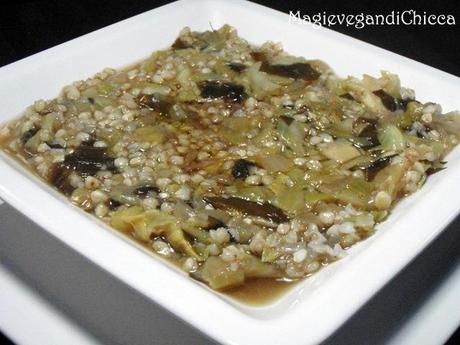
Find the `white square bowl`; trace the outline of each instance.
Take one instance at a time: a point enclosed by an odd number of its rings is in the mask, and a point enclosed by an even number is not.
[[[422,190],[399,203],[388,220],[378,226],[378,232],[369,239],[354,246],[347,257],[303,281],[277,301],[262,307],[247,306],[232,301],[194,281],[170,265],[146,252],[128,240],[70,204],[67,200],[21,167],[4,154],[0,154],[0,196],[47,231],[95,263],[168,310],[223,344],[241,345],[314,344],[324,340],[436,237],[460,211],[460,149],[456,148],[448,157],[448,169],[430,178]],[[418,100],[439,102],[447,110],[459,109],[460,79],[454,76],[327,29],[289,23],[288,15],[251,3],[240,1],[182,0],[139,15],[47,50],[0,69],[0,98],[2,102],[0,122],[4,122],[16,116],[35,100],[54,98],[61,87],[75,80],[86,78],[106,67],[121,67],[145,57],[155,50],[168,47],[185,25],[199,31],[229,23],[236,27],[241,36],[256,44],[269,40],[282,42],[286,50],[292,54],[321,59],[330,64],[339,75],[378,74],[381,69],[392,71],[400,76],[403,85],[416,89]]]

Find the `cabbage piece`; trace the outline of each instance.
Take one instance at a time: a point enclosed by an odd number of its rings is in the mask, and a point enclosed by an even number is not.
[[[276,195],[276,202],[277,206],[286,211],[292,213],[294,213],[301,210],[305,207],[304,192],[301,186],[296,186],[291,188],[286,187],[284,191]]]
[[[134,206],[118,210],[112,213],[111,226],[118,230],[125,232],[130,232],[132,229],[131,220],[140,215],[143,211],[142,207],[138,206]]]
[[[120,142],[120,141],[123,137],[123,133],[121,130],[113,129],[99,129],[99,127],[96,131],[96,137],[99,139],[103,140],[108,146],[110,148]]]
[[[95,88],[97,92],[97,94],[103,96],[107,96],[109,95],[116,89],[121,85],[117,83],[101,82],[97,84],[96,84]]]
[[[261,72],[260,70],[261,63],[259,62],[253,65],[245,71],[245,75],[246,75],[253,95],[258,99],[262,99],[266,96],[271,94],[279,89],[281,85],[275,84],[277,83],[272,82],[265,72]]]
[[[276,266],[264,263],[258,258],[252,255],[246,255],[243,260],[242,264],[246,278],[278,278],[282,276],[281,272],[279,270]]]
[[[380,143],[379,149],[386,151],[401,151],[406,147],[405,139],[402,133],[399,128],[394,125],[389,124],[382,131],[378,133],[378,139]]]
[[[274,248],[270,247],[265,247],[262,252],[261,259],[262,262],[265,263],[272,263],[282,255],[282,252]]]
[[[256,233],[258,233],[261,229],[257,225],[251,224],[247,224],[243,219],[239,218],[234,218],[228,223],[229,231],[233,240],[238,243],[244,244],[248,244]]]
[[[343,163],[355,158],[359,157],[361,155],[360,151],[353,146],[350,142],[344,141],[335,141],[330,143],[320,148],[320,152],[326,157],[335,161],[339,163]]]
[[[158,126],[147,126],[149,127],[144,127],[136,129],[133,133],[132,135],[134,140],[138,141],[139,142],[149,142],[157,144],[159,144],[163,143],[166,139],[166,137],[162,128]]]
[[[265,202],[269,200],[273,197],[273,193],[266,187],[262,186],[239,186],[235,188],[230,187],[227,192],[233,196],[247,200],[261,203]]]
[[[238,261],[238,267],[236,270],[232,270],[229,264],[219,257],[211,256],[207,259],[199,271],[192,275],[208,284],[212,289],[223,290],[238,286],[243,285],[247,278],[278,278],[282,276],[281,272],[274,266],[263,262],[257,257],[248,254]]]
[[[288,124],[285,119],[281,118],[278,122],[278,130],[283,141],[297,156],[305,156],[306,153],[304,145],[305,135],[305,131],[302,125],[297,121],[292,121]]]
[[[26,135],[27,131],[23,136],[23,141],[27,140],[25,143],[24,147],[28,153],[36,153],[39,145],[42,143],[41,136],[41,129],[37,131],[33,129],[27,134]],[[27,137],[31,135],[33,136],[29,137]]]
[[[392,200],[395,200],[403,186],[403,177],[406,172],[410,167],[409,163],[404,160],[402,162],[395,164],[389,165],[377,173],[373,181],[376,186],[378,186],[378,189],[385,191],[391,196]]]
[[[292,168],[293,164],[292,160],[281,154],[270,154],[268,155],[263,157],[259,159],[258,158],[258,163],[265,169],[269,172],[283,172],[287,171]]]
[[[137,239],[146,242],[152,241],[152,237],[162,236],[174,249],[198,260],[203,260],[193,249],[190,243],[185,239],[184,234],[178,223],[178,219],[173,216],[157,210],[143,211],[139,206],[133,206],[113,213],[111,224],[114,228],[127,232],[133,232]]]
[[[200,271],[194,274],[197,278],[207,283],[212,288],[217,290],[221,290],[226,289],[244,284],[245,278],[244,272],[242,270],[238,270],[234,271],[230,269],[228,263],[223,260],[219,257],[214,256],[210,256],[205,262],[201,268]]]
[[[204,244],[208,244],[213,243],[213,242],[208,232],[202,229],[198,228],[194,226],[191,226],[187,224],[182,224],[182,228],[186,233],[194,238],[199,242]]]
[[[42,123],[41,129],[47,130],[51,133],[53,133],[56,128],[57,128],[59,119],[59,115],[58,114],[53,112],[46,115]]]
[[[146,94],[151,95],[158,94],[156,95],[166,96],[171,92],[171,88],[157,83],[143,81],[133,85],[133,87],[137,87],[141,89]]]
[[[248,119],[243,117],[228,117],[224,119],[222,126],[221,133],[223,137],[228,143],[235,144],[239,144],[243,143],[247,138],[247,134],[249,130],[250,132],[252,125],[248,123]]]
[[[350,177],[342,178],[334,182],[325,183],[320,186],[319,189],[322,193],[328,194],[341,204],[346,205],[351,204],[356,207],[367,209],[374,189],[374,184],[358,178]]]
[[[312,207],[319,202],[323,201],[326,202],[331,202],[335,200],[335,199],[334,195],[326,193],[304,191],[304,196],[303,198],[305,202],[308,206]]]

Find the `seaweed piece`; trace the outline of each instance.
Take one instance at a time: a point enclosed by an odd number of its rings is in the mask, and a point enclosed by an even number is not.
[[[406,111],[408,104],[414,101],[415,102],[419,102],[417,101],[416,100],[411,98],[406,98],[408,99],[398,99],[398,101],[401,107],[404,111]]]
[[[432,129],[431,127],[426,124],[419,123],[420,127],[416,126],[418,127],[414,128],[415,130],[415,135],[419,138],[425,138]]]
[[[251,52],[251,56],[255,61],[262,62],[260,67],[260,71],[265,72],[269,74],[276,75],[283,77],[291,78],[296,79],[302,79],[306,81],[313,81],[318,79],[321,74],[308,63],[304,62],[299,62],[287,65],[275,64],[270,64],[265,53],[255,51],[257,52]]]
[[[239,73],[245,70],[248,67],[244,64],[240,63],[228,63],[227,66],[233,71]]]
[[[80,147],[93,147],[93,146],[96,141],[97,140],[92,137],[91,136],[88,140],[84,141],[81,142]]]
[[[65,148],[61,145],[56,143],[52,143],[46,142],[47,145],[52,149],[62,149]]]
[[[448,162],[442,161],[438,162],[435,162],[431,164],[433,165],[429,167],[425,172],[427,176],[430,176],[439,172],[445,169],[446,169],[445,164]]]
[[[387,166],[391,163],[391,159],[397,154],[393,155],[392,155],[381,157],[373,161],[369,166],[364,169],[365,170],[366,180],[368,181],[372,181],[380,170],[381,170]]]
[[[348,100],[355,101],[354,97],[349,93],[346,93],[339,96],[340,97]]]
[[[373,90],[373,94],[380,98],[381,101],[385,108],[392,112],[402,108],[400,101],[389,94],[382,89],[374,91]]]
[[[118,208],[118,207],[122,205],[122,203],[114,199],[110,198],[108,201],[108,205],[107,205],[109,209],[110,210],[114,210]]]
[[[165,98],[161,99],[158,99],[151,95],[140,95],[135,99],[137,104],[142,108],[151,110],[159,113],[162,115],[168,115],[174,103],[173,101]]]
[[[254,51],[250,53],[251,57],[257,62],[266,62],[267,60],[266,54],[263,52],[258,51]]]
[[[145,186],[136,187],[138,188],[134,189],[133,194],[141,198],[145,198],[149,193],[153,191],[153,192],[158,193],[160,192],[160,189],[158,187],[150,185],[143,185]]]
[[[366,143],[361,143],[357,145],[361,148],[370,148],[379,145],[377,126],[377,121],[370,121],[364,120],[367,124],[361,131],[357,137],[365,139]]]
[[[98,171],[103,170],[116,171],[114,163],[114,159],[107,154],[106,148],[99,148],[82,144],[72,153],[65,156],[63,166],[75,171],[79,174],[84,177],[95,175]]]
[[[61,164],[57,163],[52,166],[49,176],[49,182],[64,194],[68,196],[71,195],[75,188],[71,185],[68,178],[72,171],[67,167]]]
[[[232,169],[232,174],[234,178],[239,179],[237,178],[244,179],[250,175],[250,173],[249,169],[253,166],[255,166],[255,163],[249,161],[244,159],[238,159],[235,163]]]
[[[242,103],[247,97],[244,87],[238,84],[232,82],[228,82],[215,80],[206,80],[199,83],[198,85],[201,91],[201,97],[209,99],[223,99],[226,101],[237,103]]]
[[[39,130],[39,128],[35,127],[33,127],[24,133],[21,138],[21,142],[24,144],[32,138]]]
[[[427,177],[428,176],[430,176],[439,172],[447,168],[445,167],[441,167],[433,168],[435,167],[431,167],[426,170]]]
[[[268,203],[261,203],[250,201],[235,197],[205,197],[204,200],[209,203],[215,208],[220,209],[227,211],[235,210],[242,213],[246,215],[260,217],[267,219],[276,223],[282,223],[288,221],[289,219],[285,213],[280,209]]]
[[[176,39],[171,46],[171,48],[178,50],[183,49],[191,48],[192,46],[188,44],[183,40],[180,37]]]
[[[284,115],[279,116],[280,120],[284,121],[285,124],[289,126],[294,120],[294,118]]]
[[[291,78],[296,79],[301,79],[307,81],[313,81],[318,79],[321,74],[316,70],[308,63],[295,63],[288,65],[271,65],[266,62],[262,62],[260,70],[269,74],[276,75],[283,77]]]
[[[208,216],[208,224],[202,229],[208,230],[221,228],[226,228],[227,226],[225,223],[218,219],[214,217],[210,216]]]

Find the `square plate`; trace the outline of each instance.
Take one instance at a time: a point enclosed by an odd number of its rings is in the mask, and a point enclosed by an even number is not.
[[[95,263],[168,310],[223,344],[242,345],[264,345],[288,343],[294,345],[314,344],[324,340],[436,237],[460,211],[460,205],[458,177],[460,173],[460,147],[448,156],[448,169],[431,177],[420,191],[399,203],[388,220],[379,225],[375,235],[353,247],[346,258],[325,268],[313,276],[304,280],[278,300],[261,308],[240,304],[204,287],[170,265],[155,257],[70,204],[67,200],[2,153],[0,157],[0,196],[47,231]],[[0,69],[0,96],[2,103],[0,123],[15,117],[36,99],[55,97],[63,86],[75,80],[86,78],[107,67],[121,67],[146,57],[153,51],[169,46],[184,25],[200,31],[228,23],[236,27],[242,37],[255,44],[260,44],[267,40],[280,41],[289,53],[324,60],[341,76],[368,74],[377,75],[381,69],[392,71],[400,76],[402,85],[416,89],[418,100],[441,103],[446,110],[458,109],[459,78],[384,50],[329,30],[289,22],[288,15],[251,3],[240,1],[182,0],[139,15],[68,42],[4,67]]]

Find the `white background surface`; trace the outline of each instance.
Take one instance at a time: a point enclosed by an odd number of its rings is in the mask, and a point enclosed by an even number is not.
[[[118,281],[95,267],[70,249],[47,235],[7,205],[3,203],[0,207],[0,329],[19,344],[32,345],[113,344],[195,344],[206,345],[215,343],[171,316]],[[435,345],[444,343],[460,323],[460,260],[458,256],[460,246],[459,225],[458,219],[419,257],[330,338],[324,345],[347,344]],[[5,239],[14,233],[17,240]],[[43,253],[44,246],[53,253]],[[15,248],[4,248],[11,244]]]

